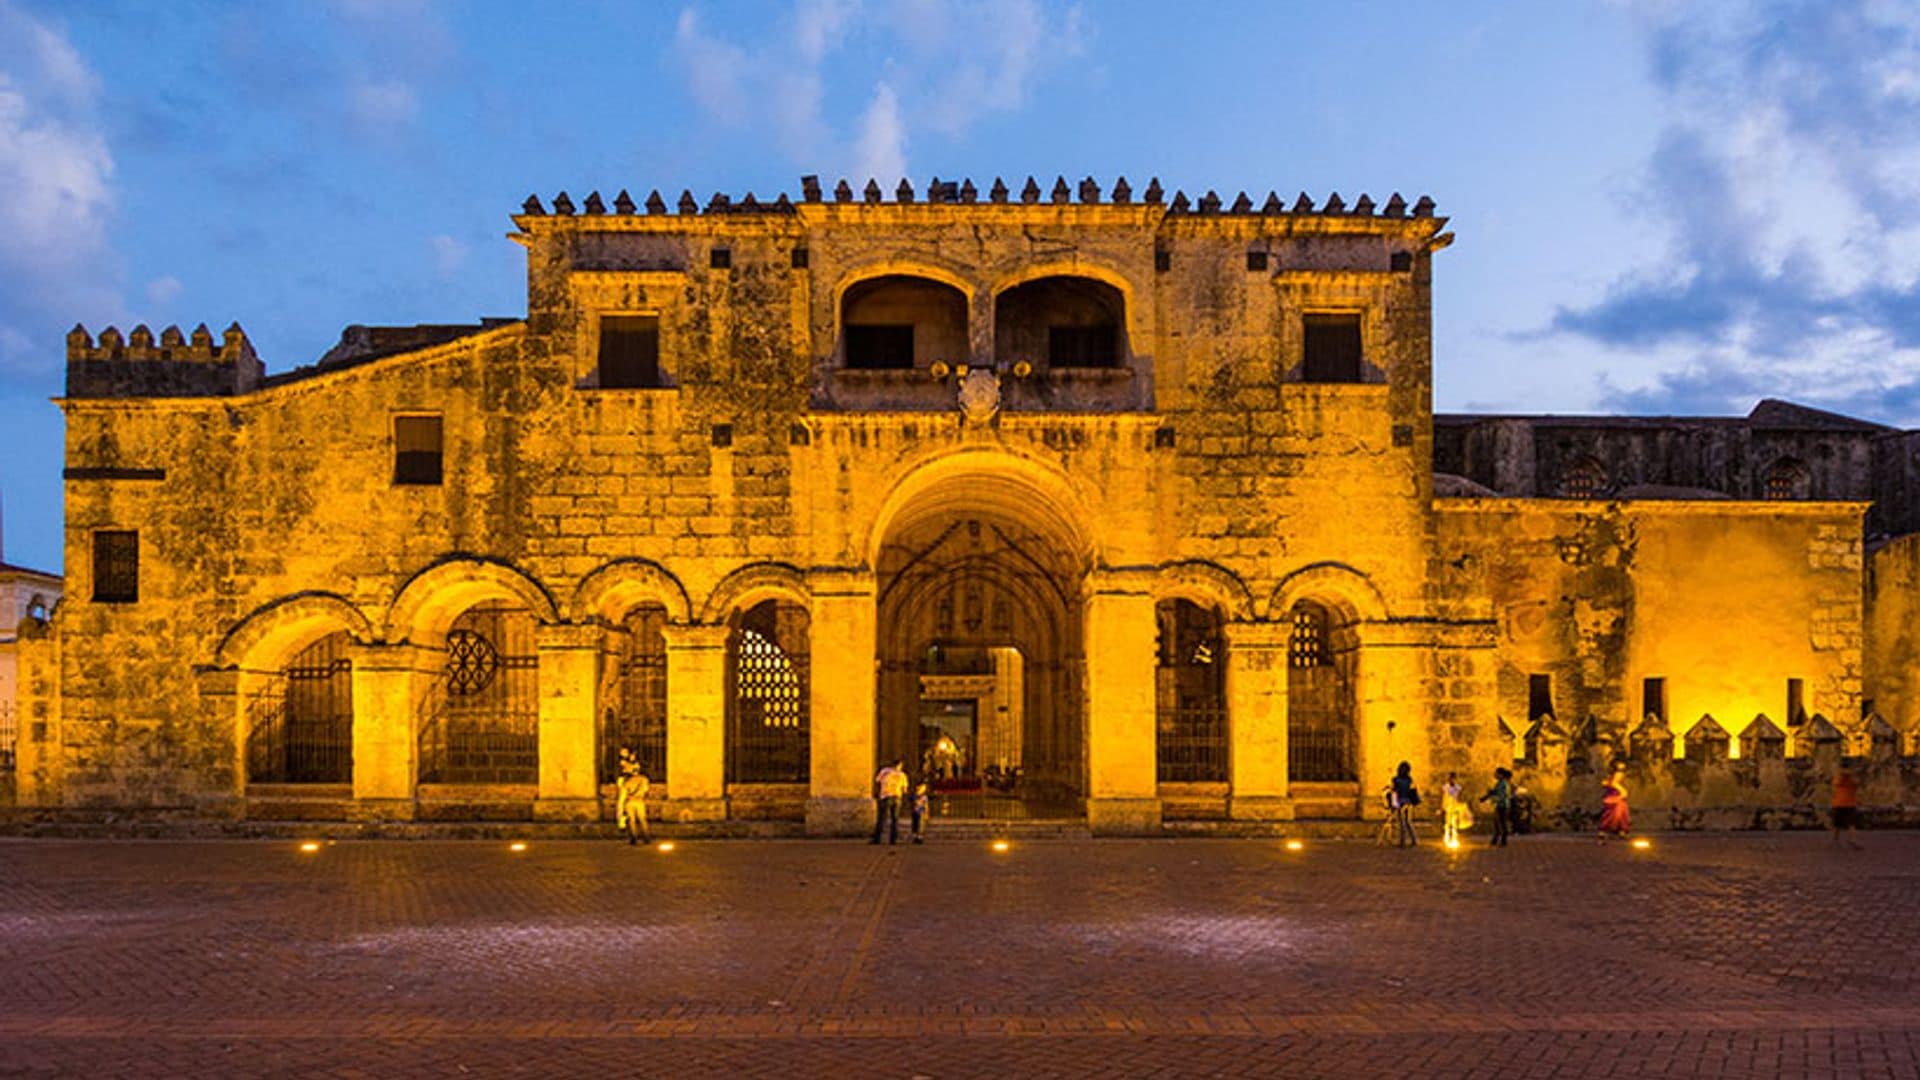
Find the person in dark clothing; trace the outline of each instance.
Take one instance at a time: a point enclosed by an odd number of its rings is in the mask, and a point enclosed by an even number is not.
[[[1396,846],[1401,847],[1417,846],[1417,838],[1414,829],[1412,816],[1413,808],[1420,803],[1420,796],[1413,780],[1410,763],[1404,761],[1399,764],[1391,784],[1390,801],[1394,813],[1396,825]]]
[[[1500,767],[1495,770],[1495,782],[1488,792],[1480,797],[1480,801],[1491,802],[1494,811],[1493,830],[1489,846],[1507,846],[1511,831],[1513,796],[1511,780],[1512,774],[1508,768]]]

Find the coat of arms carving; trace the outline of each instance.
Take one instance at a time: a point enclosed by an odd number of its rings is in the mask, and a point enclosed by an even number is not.
[[[987,422],[997,413],[1000,403],[1000,388],[998,374],[989,368],[974,368],[959,380],[957,393],[959,406],[966,418],[975,422]]]

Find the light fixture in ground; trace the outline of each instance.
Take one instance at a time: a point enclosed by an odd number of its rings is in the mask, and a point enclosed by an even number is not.
[[[1002,839],[991,842],[991,850],[997,853],[1007,853],[1010,849],[1010,844],[1007,840]]]
[[[655,845],[657,851],[664,853],[671,853],[675,848],[675,844],[671,841],[663,841]]]
[[[509,844],[510,851],[518,853],[527,850],[527,844],[523,841],[515,841]]]
[[[1652,846],[1651,841],[1646,838],[1637,838],[1631,841],[1632,847],[1638,850],[1649,850]]]
[[[307,841],[299,844],[299,849],[302,853],[311,854],[319,852],[322,846],[316,841]]]
[[[1298,839],[1287,839],[1284,844],[1285,849],[1291,852],[1298,852],[1303,850],[1305,845],[1303,841]]]

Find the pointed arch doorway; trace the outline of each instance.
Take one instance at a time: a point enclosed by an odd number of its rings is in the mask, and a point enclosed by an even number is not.
[[[878,606],[876,744],[878,762],[904,761],[914,783],[927,782],[934,817],[997,820],[1083,819],[1086,775],[1081,594],[1087,567],[1081,544],[1019,486],[954,478],[891,522],[876,558]]]

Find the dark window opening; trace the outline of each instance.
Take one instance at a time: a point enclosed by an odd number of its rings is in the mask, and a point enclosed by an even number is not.
[[[1306,315],[1304,321],[1304,352],[1302,370],[1303,381],[1317,383],[1354,383],[1362,381],[1362,343],[1360,321],[1358,315]]]
[[[102,530],[93,533],[93,601],[105,603],[132,603],[138,600],[138,532],[131,530]]]
[[[1160,272],[1169,272],[1171,268],[1171,256],[1170,251],[1163,249],[1155,250],[1154,257],[1155,271]]]
[[[1054,367],[1112,367],[1118,365],[1117,328],[1111,324],[1090,326],[1054,326],[1049,328],[1049,366]]]
[[[1667,717],[1666,689],[1664,677],[1650,677],[1643,680],[1643,695],[1642,718],[1650,716],[1665,721]]]
[[[397,485],[438,485],[442,483],[442,422],[440,416],[399,416],[394,418],[394,466],[393,483]]]
[[[1410,272],[1412,268],[1412,256],[1410,252],[1393,252],[1390,257],[1390,271],[1395,272]]]
[[[1246,269],[1251,272],[1261,272],[1268,269],[1268,253],[1263,251],[1251,251],[1246,254]]]
[[[1804,703],[1804,681],[1799,678],[1788,678],[1787,683],[1787,698],[1786,717],[1789,725],[1798,725],[1806,721],[1806,713]]]
[[[1607,490],[1609,480],[1605,467],[1591,458],[1585,458],[1573,464],[1562,476],[1559,487],[1561,496],[1572,498],[1597,498]]]
[[[1765,479],[1765,497],[1770,500],[1790,500],[1803,498],[1806,490],[1807,472],[1796,462],[1788,460],[1775,463],[1769,470]]]
[[[869,325],[848,325],[845,329],[847,367],[859,369],[911,369],[914,365],[914,328],[913,324],[899,325]]]
[[[731,253],[729,248],[715,248],[710,250],[710,269],[729,269],[731,265]]]
[[[1529,699],[1528,712],[1529,720],[1535,720],[1544,715],[1550,715],[1554,712],[1552,696],[1552,680],[1549,674],[1529,674]]]
[[[792,269],[804,269],[809,267],[809,249],[805,247],[796,247],[791,250],[790,265]]]
[[[600,320],[600,335],[598,361],[598,385],[604,389],[660,388],[665,385],[660,368],[659,323],[657,316],[603,316]]]

